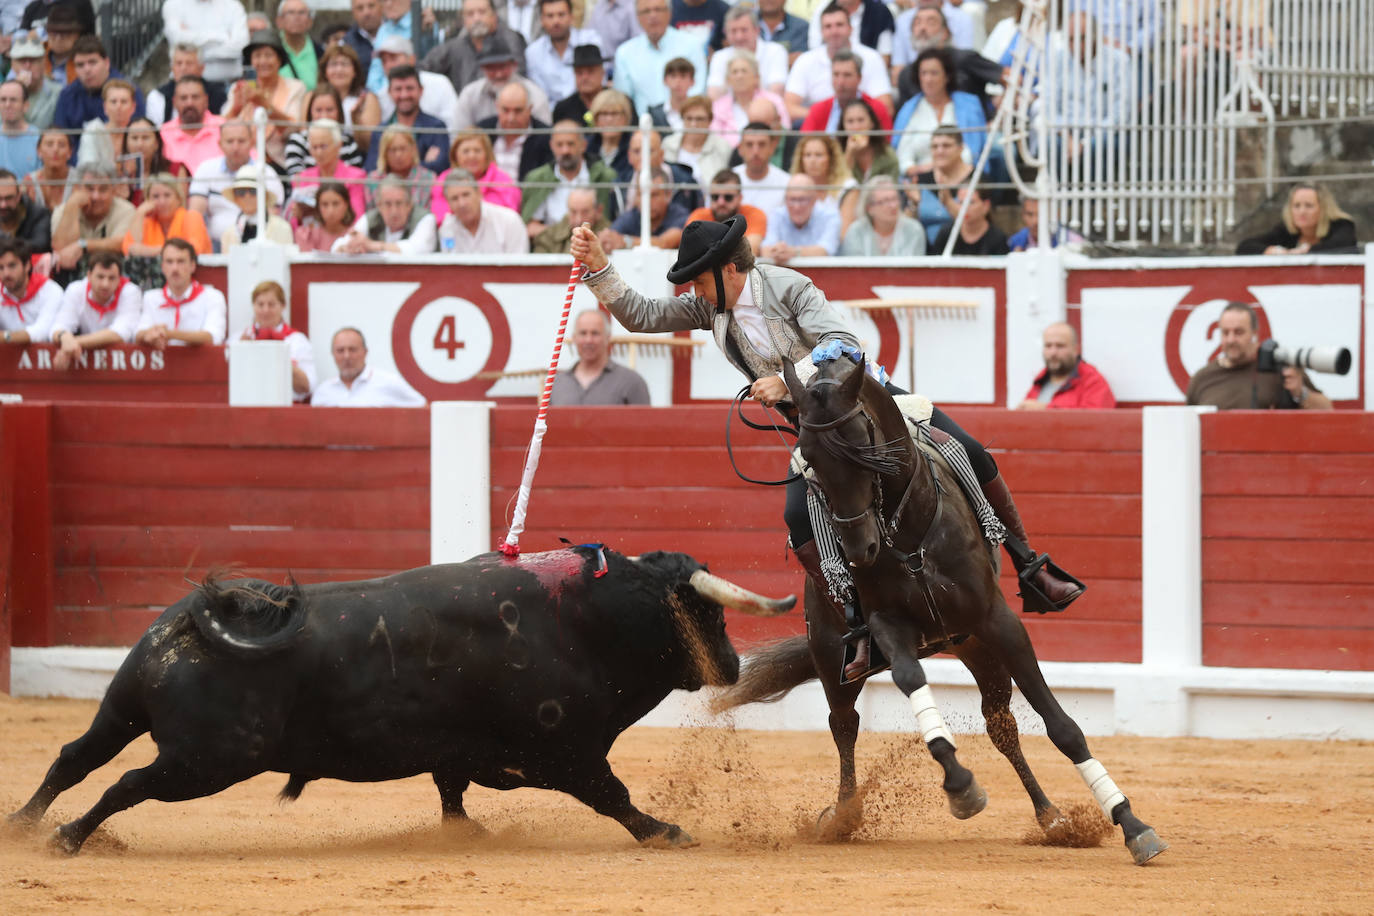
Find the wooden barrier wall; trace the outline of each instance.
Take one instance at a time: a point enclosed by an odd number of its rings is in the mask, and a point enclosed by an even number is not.
[[[20,419],[23,465],[13,477],[19,504],[14,547],[27,553],[28,562],[15,562],[11,585],[15,645],[131,645],[163,608],[187,594],[187,577],[198,578],[212,565],[241,562],[245,573],[283,582],[288,569],[302,582],[369,577],[424,564],[429,556],[429,415],[427,410],[325,410],[78,404],[5,405],[7,440]]]
[[[1202,415],[1202,483],[1203,663],[1216,666],[1374,670],[1374,565],[1369,560],[1374,544],[1374,415],[1367,413],[1274,413],[1246,411]]]
[[[767,594],[801,593],[804,573],[785,549],[782,490],[745,484],[734,475],[723,447],[725,406],[673,408],[586,408],[559,412],[546,437],[522,546],[534,549],[556,545],[559,536],[574,542],[601,541],[627,553],[666,548],[681,550],[708,562],[713,571]],[[952,412],[956,419],[993,448],[1039,549],[1049,551],[1058,563],[1092,583],[1089,592],[1066,614],[1024,618],[1041,657],[1054,660],[1138,662],[1140,658],[1140,415],[1138,411],[1025,413],[973,408]],[[497,408],[492,426],[492,543],[504,534],[533,424],[529,409]],[[732,436],[741,471],[760,480],[782,477],[787,459],[777,439],[736,426]],[[731,616],[730,633],[739,644],[805,631],[799,614],[768,620]],[[1015,582],[1009,562],[1004,568],[1003,588],[1014,601]]]

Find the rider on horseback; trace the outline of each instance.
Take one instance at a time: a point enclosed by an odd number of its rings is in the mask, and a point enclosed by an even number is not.
[[[722,223],[696,220],[683,231],[677,261],[666,277],[673,284],[691,283],[693,290],[680,296],[651,299],[629,288],[609,262],[594,233],[585,225],[574,230],[570,253],[585,266],[584,283],[628,330],[643,332],[710,329],[728,360],[753,381],[749,395],[769,408],[786,399],[789,391],[780,375],[782,358],[793,363],[802,382],[816,371],[810,357],[814,347],[832,340],[858,351],[858,340],[820,290],[804,275],[783,267],[755,264],[743,217],[733,217]],[[940,410],[934,409],[930,425],[962,443],[984,495],[1009,534],[1004,544],[1019,574],[1026,611],[1062,611],[1083,592],[1082,586],[1029,548],[1027,536],[1009,490],[987,450]],[[784,518],[789,530],[791,547],[819,592],[850,627],[855,657],[844,668],[849,681],[871,673],[869,643],[847,572],[833,563],[823,564],[807,502],[807,483],[799,479],[788,486]],[[819,521],[826,525],[824,513],[816,513]]]

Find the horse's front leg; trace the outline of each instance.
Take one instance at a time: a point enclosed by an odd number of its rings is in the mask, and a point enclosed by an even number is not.
[[[860,718],[855,708],[856,699],[862,688],[862,682],[845,685],[840,684],[843,661],[843,642],[838,619],[808,580],[805,593],[806,618],[809,649],[830,710],[829,725],[839,759],[839,785],[836,803],[826,808],[818,818],[817,831],[821,836],[838,839],[849,836],[862,822],[862,799],[857,797],[855,750]]]
[[[932,755],[944,771],[943,787],[948,797],[951,813],[958,819],[972,818],[986,807],[988,797],[971,772],[957,760],[955,741],[936,705],[918,657],[921,640],[919,631],[912,620],[887,613],[870,611],[869,627],[878,646],[891,661],[891,671],[894,682],[909,699],[916,717],[918,730]]]

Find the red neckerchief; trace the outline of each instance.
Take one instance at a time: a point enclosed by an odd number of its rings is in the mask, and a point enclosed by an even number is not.
[[[180,314],[180,309],[194,300],[203,292],[204,288],[199,282],[193,280],[185,298],[178,300],[174,298],[165,285],[163,289],[164,302],[160,307],[164,308],[170,307],[175,309],[174,329],[179,328]]]
[[[7,290],[0,285],[0,301],[5,306],[17,308],[20,321],[26,321],[23,312],[23,306],[33,298],[48,278],[41,275],[31,275],[22,299],[14,299]]]
[[[85,295],[86,304],[95,311],[103,319],[106,314],[117,307],[123,290],[128,282],[128,277],[122,277],[108,305],[102,305],[96,302],[91,296],[89,279]]]
[[[273,329],[266,329],[253,325],[252,330],[254,340],[284,340],[296,331],[284,322],[283,322]]]

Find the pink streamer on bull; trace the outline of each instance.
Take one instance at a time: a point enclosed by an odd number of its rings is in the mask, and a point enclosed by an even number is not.
[[[551,359],[540,399],[536,420],[510,528],[498,550],[507,557],[516,557],[520,554],[519,537],[524,529],[525,517],[534,476],[538,463],[542,446],[542,440],[547,427],[546,419],[552,390],[556,377],[558,363],[568,323],[577,282],[580,278],[582,266],[579,261],[574,261],[570,274],[565,300]]]

